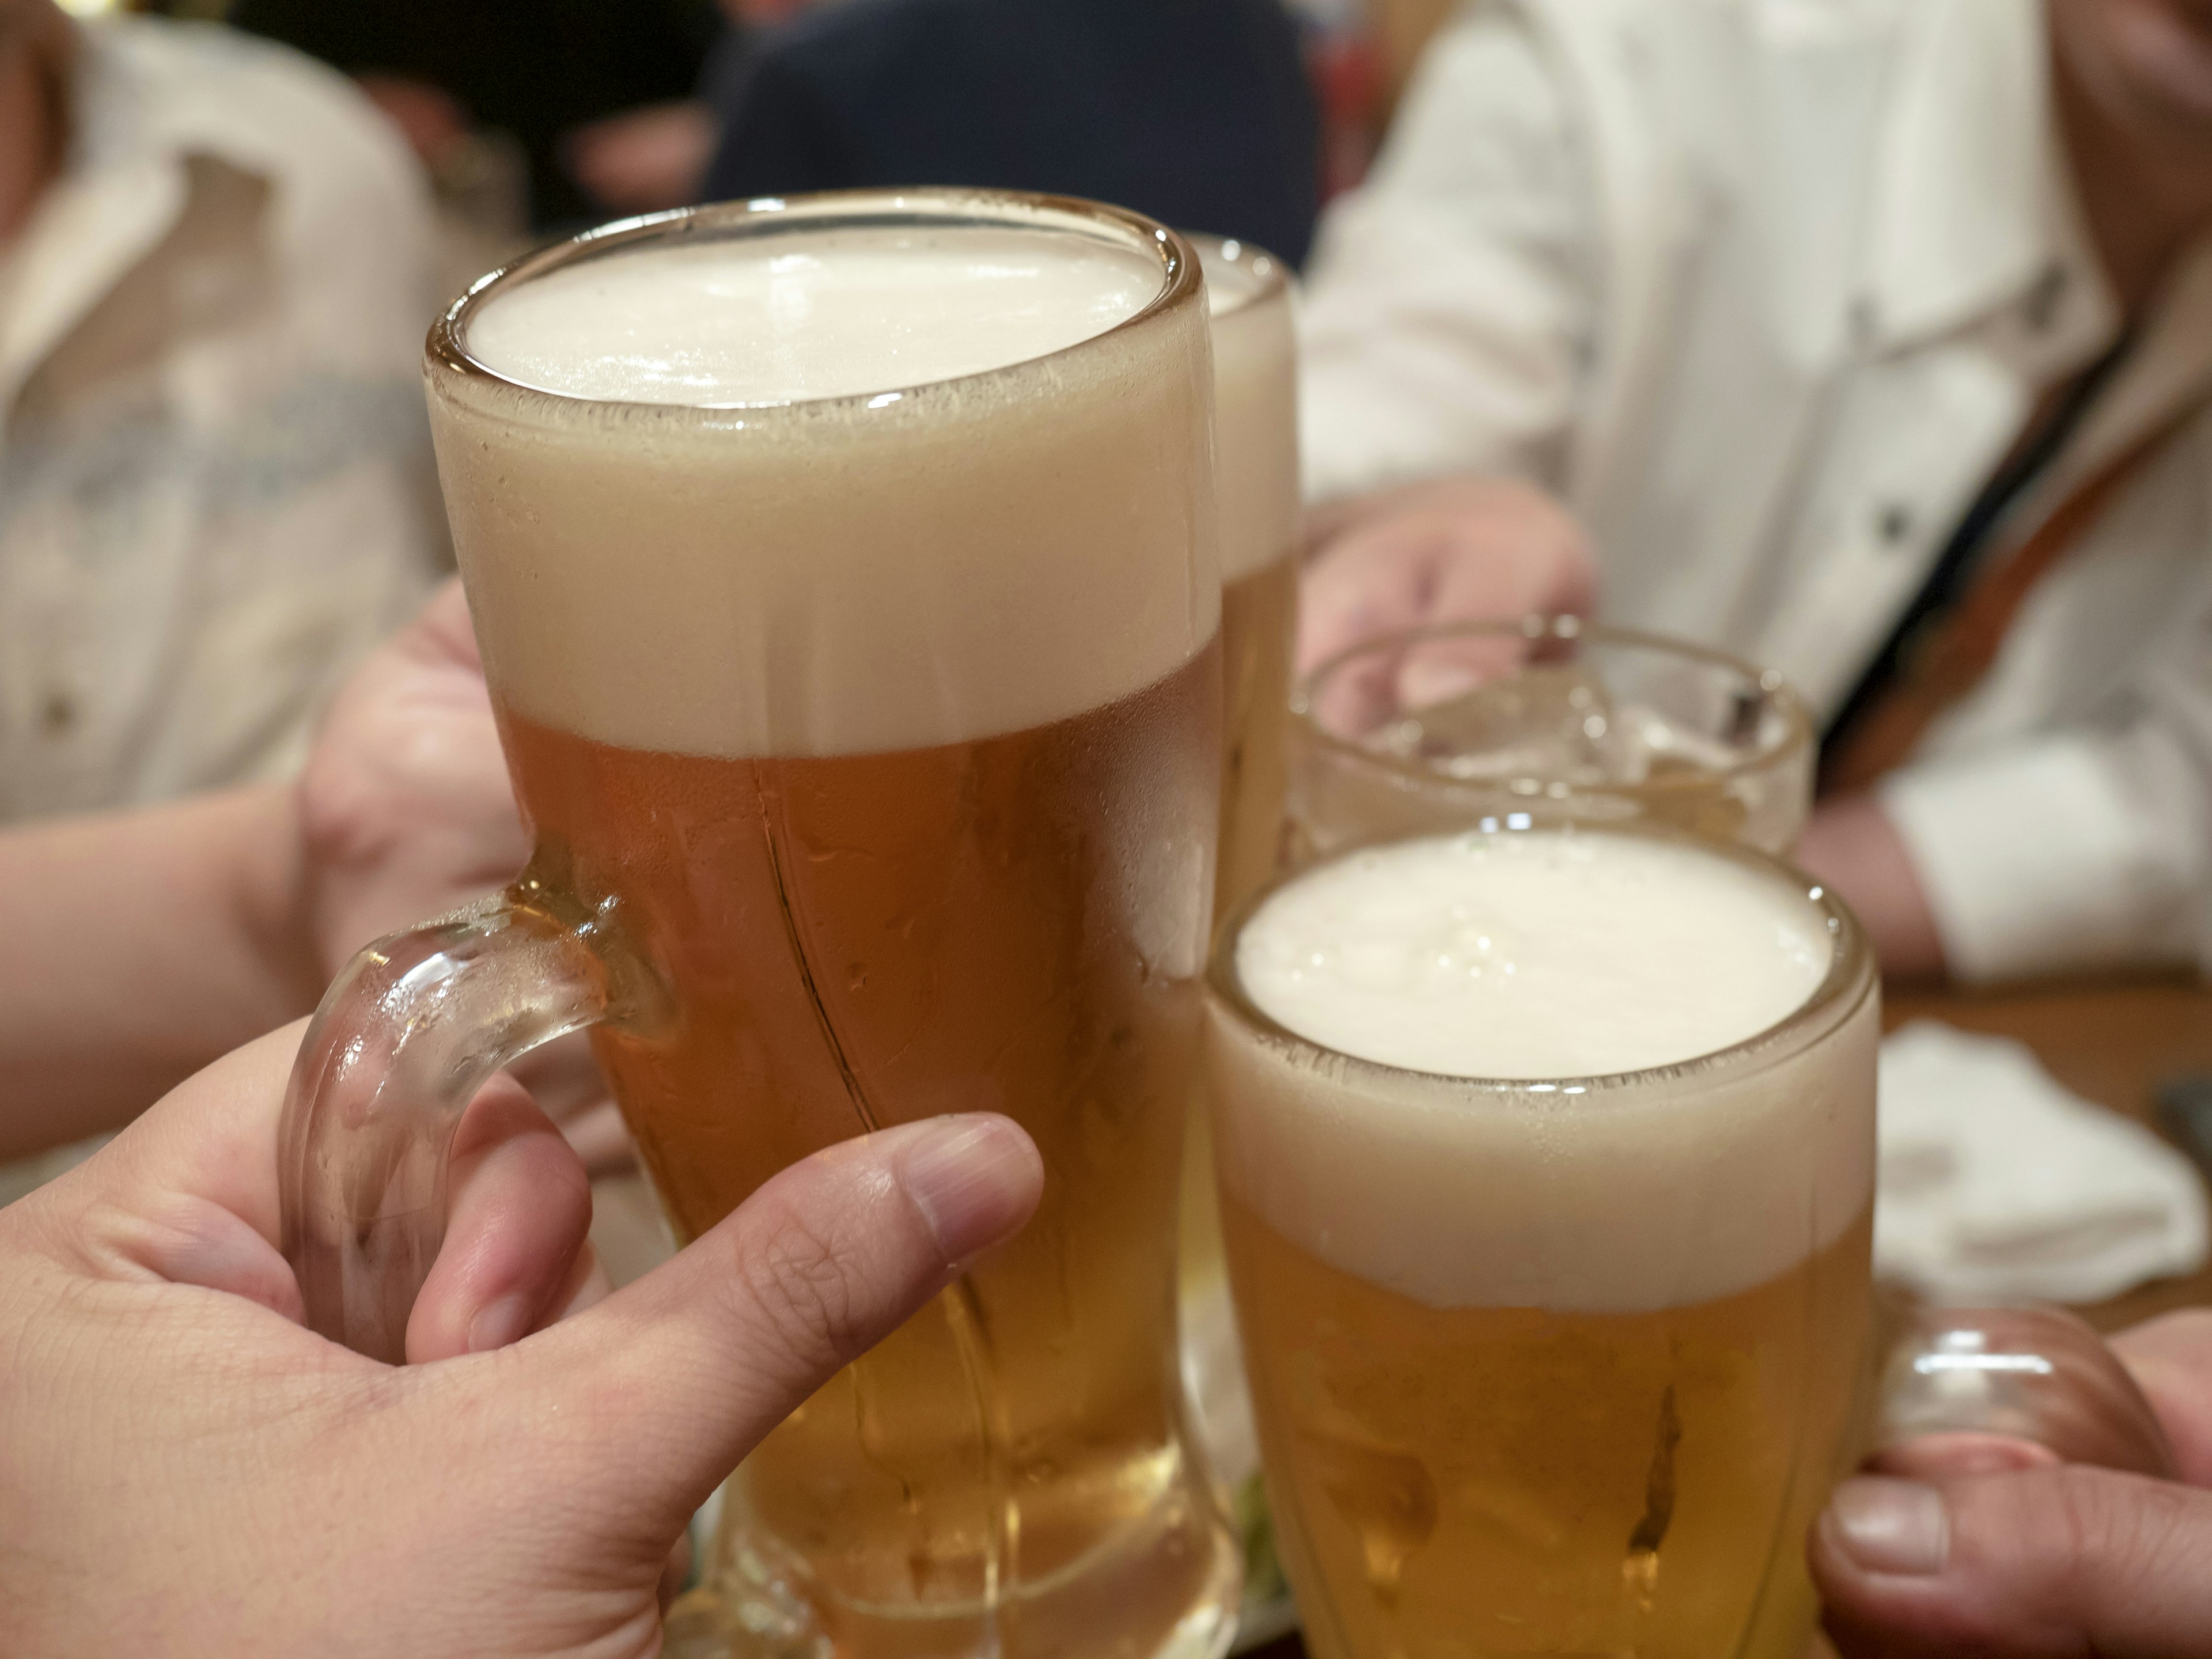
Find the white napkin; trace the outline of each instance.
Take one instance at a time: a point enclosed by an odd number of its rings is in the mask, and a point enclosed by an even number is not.
[[[1885,1041],[1880,1056],[1879,1178],[1875,1250],[1877,1272],[1934,1297],[2101,1301],[2150,1279],[2194,1272],[2207,1258],[2205,1187],[2189,1162],[2142,1126],[2078,1099],[2050,1079],[2027,1048],[2013,1040],[1967,1034],[1938,1024],[1916,1021]]]

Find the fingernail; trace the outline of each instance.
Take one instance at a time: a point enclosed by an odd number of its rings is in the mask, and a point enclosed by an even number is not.
[[[896,1178],[926,1220],[948,1264],[959,1264],[1010,1235],[1030,1215],[1042,1180],[1042,1164],[1030,1139],[1009,1120],[992,1115],[969,1114],[938,1120],[909,1143],[896,1166]]]
[[[1948,1540],[1948,1515],[1939,1490],[1917,1481],[1881,1477],[1858,1477],[1845,1481],[1835,1490],[1821,1523],[1832,1543],[1865,1571],[1879,1574],[1921,1577],[1941,1574],[1946,1564]]]
[[[532,1304],[526,1297],[517,1294],[497,1300],[483,1308],[472,1317],[467,1334],[468,1352],[474,1353],[493,1351],[511,1345],[526,1334],[534,1312]]]

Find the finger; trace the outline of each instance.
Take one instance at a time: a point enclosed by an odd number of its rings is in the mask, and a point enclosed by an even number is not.
[[[406,1355],[410,1364],[503,1347],[538,1328],[572,1297],[590,1264],[582,1262],[592,1215],[592,1197],[584,1168],[559,1130],[513,1079],[497,1075],[477,1095],[456,1129],[448,1172],[448,1222],[443,1245],[416,1297],[407,1327]]]
[[[2212,1653],[2212,1577],[2203,1565],[2212,1555],[2212,1494],[2130,1474],[2074,1466],[1923,1482],[1870,1477],[1844,1482],[1816,1528],[1809,1556],[1833,1638],[1847,1659],[1904,1659],[1964,1653],[2019,1659],[2133,1653],[2184,1659]]]
[[[2063,1461],[2052,1449],[2035,1442],[2008,1435],[1968,1431],[1948,1431],[1918,1435],[1882,1449],[1867,1462],[1872,1474],[1933,1481],[1947,1477],[1992,1474],[2055,1467]]]
[[[1395,520],[1347,534],[1319,556],[1309,567],[1300,583],[1296,672],[1303,677],[1356,645],[1415,626],[1425,618],[1432,592],[1431,563],[1440,538],[1428,524]]]
[[[578,1030],[552,1040],[523,1055],[508,1068],[549,1116],[564,1125],[577,1115],[609,1101],[608,1086],[592,1048],[589,1031]]]
[[[1510,624],[1530,617],[1583,613],[1595,601],[1594,562],[1574,522],[1548,506],[1506,510],[1515,497],[1480,518],[1462,522],[1452,543],[1436,554],[1433,590],[1428,607],[1431,622]],[[1531,654],[1531,641],[1519,633],[1474,634],[1425,642],[1409,654],[1400,673],[1399,694],[1415,710],[1456,697],[1522,667]]]
[[[904,1126],[835,1146],[781,1172],[720,1224],[653,1273],[514,1352],[532,1366],[526,1384],[508,1375],[496,1382],[512,1405],[518,1386],[531,1390],[568,1468],[559,1476],[670,1537],[759,1438],[849,1360],[884,1336],[954,1279],[973,1258],[1015,1233],[1033,1212],[1042,1188],[1042,1163],[1030,1138],[1007,1119],[976,1114]]]
[[[276,1164],[276,1133],[291,1068],[307,1023],[302,1019],[230,1053],[178,1085],[92,1159],[71,1173],[70,1191],[98,1199],[106,1206],[145,1217],[172,1200],[198,1200],[241,1222],[274,1249],[282,1241]]]
[[[611,1102],[605,1102],[563,1122],[562,1131],[592,1179],[629,1172],[636,1169],[636,1156],[620,1112]]]
[[[462,581],[458,576],[447,579],[425,605],[413,626],[398,638],[402,650],[420,660],[455,664],[481,672],[481,658]]]
[[[295,1322],[303,1317],[299,1290],[281,1250],[282,1221],[276,1168],[277,1127],[304,1020],[233,1052],[179,1085],[88,1163],[54,1184],[44,1200],[60,1211],[52,1231],[89,1271],[111,1278],[151,1278],[226,1291],[270,1307]],[[416,1308],[443,1352],[467,1352],[451,1334],[507,1291],[534,1299],[533,1328],[603,1296],[605,1282],[582,1242],[589,1224],[589,1196],[580,1168],[559,1133],[514,1084],[501,1079],[465,1117],[456,1141],[453,1223]]]
[[[2212,1311],[2192,1310],[2169,1315],[2119,1334],[2112,1340],[2112,1348],[2141,1386],[2169,1437],[2179,1476],[2191,1485],[2212,1486],[2212,1390],[2205,1382],[2212,1374]]]
[[[1528,641],[1517,631],[1500,634],[1469,633],[1423,641],[1408,647],[1399,666],[1396,681],[1397,701],[1407,712],[1418,714],[1462,696],[1487,683],[1512,674],[1522,665],[1528,653]]]

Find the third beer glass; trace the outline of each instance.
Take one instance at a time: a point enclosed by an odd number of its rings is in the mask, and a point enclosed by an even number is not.
[[[1279,859],[1297,570],[1298,469],[1295,338],[1286,269],[1277,258],[1240,240],[1193,235],[1206,274],[1215,368],[1215,452],[1224,591],[1221,644],[1225,697],[1217,919],[1269,879]],[[1181,1277],[1185,1373],[1215,1467],[1228,1486],[1249,1539],[1265,1534],[1264,1506],[1249,1401],[1236,1350],[1204,1101],[1194,1096],[1183,1175]],[[1254,1549],[1241,1634],[1286,1629],[1291,1611],[1265,1549]]]
[[[1279,854],[1297,586],[1299,512],[1296,350],[1289,283],[1281,261],[1246,242],[1194,235],[1207,279],[1216,378],[1216,459],[1224,604],[1222,641],[1225,690],[1221,849],[1216,894],[1216,915],[1224,914],[1273,876]]]
[[[443,1149],[455,1112],[488,1070],[555,1032],[586,1025],[678,1236],[700,1234],[790,1162],[847,1136],[941,1112],[995,1109],[1023,1122],[1044,1154],[1046,1196],[1027,1231],[793,1413],[732,1481],[704,1585],[671,1619],[671,1651],[873,1656],[1207,1654],[1226,1638],[1235,1555],[1182,1426],[1174,1369],[1173,1211],[1216,842],[1220,684],[1206,314],[1188,245],[1135,215],[1042,199],[925,192],[771,200],[610,228],[481,282],[434,331],[427,371],[441,477],[508,763],[537,848],[523,880],[479,911],[378,946],[333,991],[301,1058],[286,1139],[287,1237],[318,1328],[388,1354],[434,1244]]]
[[[1267,894],[1222,936],[1212,969],[1208,1073],[1231,1264],[1280,1546],[1316,1659],[1544,1654],[1796,1659],[1814,1619],[1802,1555],[1807,1530],[1847,1459],[1867,1371],[1877,998],[1870,954],[1846,911],[1762,856],[1650,836],[1589,831],[1478,835],[1383,845],[1314,867]]]

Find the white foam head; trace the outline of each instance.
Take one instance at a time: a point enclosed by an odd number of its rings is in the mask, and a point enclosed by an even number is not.
[[[1216,381],[1217,489],[1222,518],[1220,551],[1223,580],[1231,583],[1291,556],[1296,538],[1300,503],[1297,420],[1296,340],[1287,270],[1278,258],[1250,245],[1212,236],[1193,235],[1205,269],[1212,313]]]
[[[501,701],[536,720],[625,747],[738,757],[838,754],[917,748],[1010,732],[1106,705],[1171,674],[1211,640],[1218,619],[1206,320],[1194,283],[1145,225],[993,197],[924,191],[874,199],[798,198],[780,207],[708,210],[696,224],[513,275],[464,303],[434,341],[428,372],[441,478],[489,679]]]
[[[1447,836],[1361,852],[1307,873],[1266,899],[1237,935],[1232,969],[1244,999],[1302,1042],[1267,1032],[1217,997],[1211,1048],[1223,1180],[1284,1234],[1340,1268],[1433,1304],[1616,1311],[1686,1305],[1751,1287],[1785,1271],[1856,1220],[1871,1198],[1875,1001],[1863,959],[1847,995],[1834,989],[1848,931],[1778,869],[1680,842],[1601,832]]]
[[[1666,842],[1535,833],[1466,836],[1415,842],[1328,865],[1264,904],[1241,932],[1236,966],[1247,994],[1263,1012],[1308,1040],[1383,1065],[1465,1078],[1544,1080],[1586,1078],[1673,1065],[1730,1047],[1778,1024],[1804,1003],[1826,975],[1834,950],[1820,910],[1759,872]]]
[[[756,406],[873,393],[950,380],[1046,356],[1104,332],[1142,310],[1162,289],[1160,263],[1139,251],[1086,238],[984,227],[956,232],[902,227],[761,241],[710,240],[667,246],[646,258],[603,258],[563,268],[522,286],[471,319],[465,343],[471,356],[508,380],[566,397],[700,407]]]

